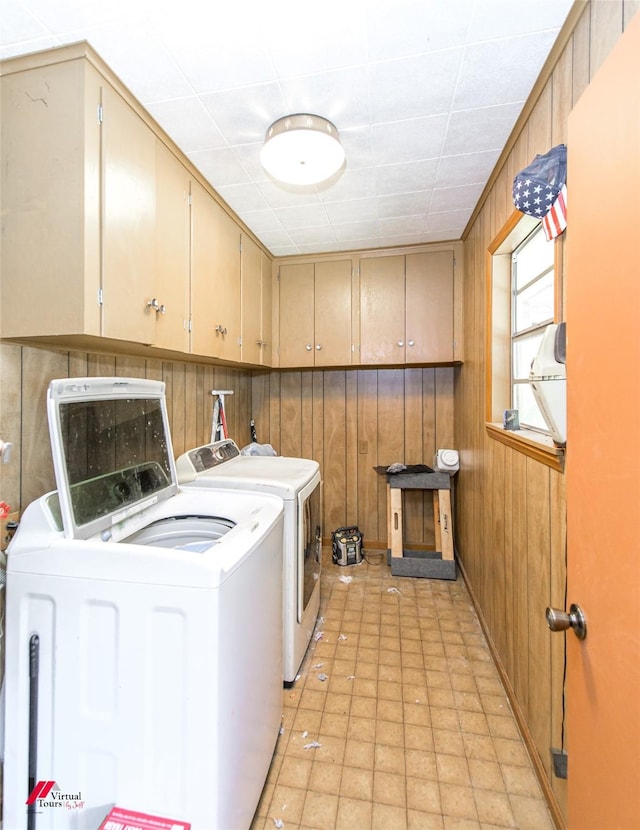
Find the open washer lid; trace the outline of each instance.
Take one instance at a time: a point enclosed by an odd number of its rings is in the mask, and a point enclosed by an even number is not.
[[[86,539],[175,494],[178,490],[165,398],[164,382],[130,378],[98,378],[73,378],[52,380],[48,388],[47,407],[53,461],[64,533],[67,538]]]

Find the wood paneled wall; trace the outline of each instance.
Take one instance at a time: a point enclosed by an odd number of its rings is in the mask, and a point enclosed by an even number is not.
[[[268,371],[254,374],[252,382],[252,409],[259,441],[272,444],[279,454],[313,458],[320,463],[324,485],[324,538],[329,538],[332,531],[341,526],[356,524],[364,535],[365,545],[387,549],[386,478],[375,473],[374,466],[387,466],[394,462],[432,464],[436,448],[453,446],[454,367],[435,368],[344,369],[338,370]],[[434,542],[432,498],[426,500],[422,493],[409,491],[405,494],[404,523],[406,543],[430,547]]]
[[[250,441],[249,425],[251,385],[249,371],[189,363],[165,362],[160,360],[59,351],[2,343],[0,347],[0,438],[13,444],[10,463],[0,466],[0,499],[6,502],[15,510],[22,510],[34,499],[55,487],[46,411],[46,392],[51,379],[63,377],[109,376],[147,378],[165,381],[167,402],[174,452],[176,457],[187,449],[210,441],[213,399],[209,391],[215,388],[235,391],[224,399],[230,435],[242,446]]]
[[[550,747],[561,748],[563,733],[562,716],[564,653],[564,636],[550,634],[545,621],[546,606],[565,607],[566,552],[566,501],[563,475],[489,438],[485,430],[486,394],[486,251],[513,211],[511,184],[516,173],[555,144],[566,142],[568,114],[640,5],[636,2],[598,0],[580,5],[581,11],[562,51],[530,101],[530,113],[517,128],[465,235],[464,345],[465,359],[455,386],[455,444],[462,456],[457,488],[457,547],[468,581],[518,711],[536,751],[538,766],[559,825],[566,819],[566,782],[554,777],[551,767]],[[569,164],[569,230],[570,235],[571,184]],[[555,243],[563,249],[564,238]]]

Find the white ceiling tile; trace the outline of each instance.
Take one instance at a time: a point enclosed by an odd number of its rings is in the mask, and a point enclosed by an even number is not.
[[[367,70],[363,66],[281,80],[280,83],[287,110],[281,113],[277,117],[300,112],[320,115],[333,122],[340,133],[345,130],[364,126],[370,123]]]
[[[501,149],[505,144],[517,119],[522,107],[522,101],[518,104],[507,104],[457,112],[452,113],[448,123],[446,136],[441,152],[446,156],[464,153],[495,149]]]
[[[365,220],[373,220],[377,218],[376,202],[372,199],[362,199],[360,200],[345,200],[334,202],[325,202],[324,207],[329,220],[333,224],[337,224],[353,222],[355,217]]]
[[[256,233],[284,231],[282,224],[274,212],[270,209],[260,210],[253,210],[249,209],[242,212],[242,220]]]
[[[409,215],[421,214],[426,215],[429,205],[431,197],[431,191],[421,191],[417,192],[387,196],[382,196],[377,198],[377,212],[380,219],[394,218]]]
[[[262,144],[267,130],[273,121],[285,113],[286,106],[279,85],[274,82],[237,88],[213,93],[202,94],[201,100],[212,118],[225,136],[230,145],[258,142]]]
[[[426,231],[430,232],[451,230],[455,230],[461,232],[470,216],[471,210],[459,210],[447,212],[430,214],[426,224]]]
[[[336,238],[339,243],[352,242],[359,239],[368,238],[378,238],[378,221],[359,221],[351,223],[334,226],[334,231]]]
[[[148,104],[147,109],[168,134],[185,153],[191,153],[226,146],[224,138],[211,119],[207,111],[196,97],[192,97]]]
[[[466,38],[469,18],[474,0],[459,0],[454,4],[450,2],[444,3],[440,0],[426,0],[417,3],[413,0],[396,0],[392,3],[387,0],[370,0],[367,4],[367,39],[369,60],[378,61],[405,56],[446,49],[464,44]]]
[[[460,80],[453,101],[452,110],[462,110],[526,100],[529,93],[552,46],[556,36],[555,32],[549,31],[538,34],[518,36],[503,40],[470,45],[465,51]],[[517,66],[518,72],[512,71]]]
[[[319,204],[320,200],[317,190],[313,187],[297,187],[282,185],[269,180],[257,182],[257,187],[263,196],[266,202],[274,209],[281,208]]]
[[[220,195],[229,206],[236,212],[243,215],[249,212],[255,213],[259,212],[272,215],[272,211],[268,210],[265,200],[252,183],[219,186],[218,191]]]
[[[474,183],[485,183],[489,176],[500,154],[498,150],[463,155],[444,157],[440,160],[435,184],[436,188],[452,187]]]
[[[374,125],[372,132],[374,160],[376,165],[406,162],[410,162],[420,159],[432,159],[438,157],[441,151],[448,121],[448,115],[442,115],[411,119],[406,121]]]
[[[231,148],[223,148],[192,152],[188,153],[188,157],[211,183],[214,188],[232,184],[243,183],[249,181],[248,177]]]
[[[449,111],[454,94],[456,81],[463,53],[463,49],[453,49],[444,51],[371,64],[369,72],[371,119],[374,124],[416,118],[426,115],[445,113]]]
[[[49,31],[33,14],[26,9],[16,0],[2,0],[2,5],[0,29],[0,47],[9,44],[30,41],[47,36]]]
[[[117,66],[126,79],[126,84],[137,98],[145,105],[151,101],[193,96],[193,90],[147,20],[141,17],[131,17],[88,29],[86,38],[94,49],[100,54],[109,66]]]
[[[287,78],[324,72],[365,63],[365,46],[362,36],[362,24],[365,14],[366,2],[362,0],[323,0],[321,9],[313,4],[301,3],[297,0],[280,0],[269,5],[263,18],[268,34],[269,52],[279,78]]]
[[[352,201],[358,199],[372,199],[376,194],[376,176],[373,168],[350,170],[348,166],[342,176],[329,187],[325,188],[318,187],[319,195],[322,202],[327,203],[346,201]]]
[[[380,220],[379,225],[381,235],[386,236],[394,236],[408,234],[419,234],[425,231],[426,215],[408,215],[410,216],[399,217]]]
[[[335,245],[335,238],[333,233],[330,228],[309,227],[291,228],[289,234],[295,245],[324,245],[331,244]]]
[[[329,221],[325,207],[320,204],[313,204],[294,207],[275,208],[275,214],[285,227],[292,229],[304,227],[310,227],[329,226]]]
[[[514,0],[475,0],[473,11],[470,18],[468,36],[469,42],[487,40],[532,32],[539,32],[548,29],[557,29],[570,10],[574,0],[537,0],[533,2],[514,2]]]
[[[483,184],[475,184],[446,188],[434,189],[431,198],[430,210],[434,212],[443,212],[457,210],[471,210],[476,204],[482,192],[483,188]]]
[[[375,169],[376,185],[376,193],[380,196],[428,190],[434,186],[438,168],[438,159],[410,162],[402,164],[380,166]]]
[[[75,30],[90,28],[116,20],[135,16],[138,12],[137,3],[130,0],[110,0],[106,2],[102,0],[52,0],[30,0],[22,5],[52,33],[58,34]]]

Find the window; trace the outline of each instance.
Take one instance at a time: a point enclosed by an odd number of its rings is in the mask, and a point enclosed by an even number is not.
[[[554,246],[546,240],[542,227],[538,225],[512,253],[511,284],[512,301],[511,312],[511,408],[519,410],[520,425],[546,432],[549,432],[533,394],[529,381],[529,374],[532,361],[536,355],[541,342],[545,327],[554,321],[555,280],[554,275]]]
[[[561,472],[564,465],[564,450],[555,446],[536,403],[529,382],[531,362],[536,355],[545,325],[562,319],[562,269],[564,241],[561,237],[552,243],[546,241],[539,220],[515,211],[488,247],[486,263],[487,286],[486,303],[487,312],[486,371],[486,428],[489,436]],[[519,409],[521,430],[511,431],[503,429],[504,411],[510,408]]]

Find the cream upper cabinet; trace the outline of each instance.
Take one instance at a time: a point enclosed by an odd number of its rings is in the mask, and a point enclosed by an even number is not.
[[[240,228],[224,209],[216,202],[215,220],[213,230],[216,248],[214,267],[214,295],[213,314],[215,322],[215,347],[213,356],[239,363],[241,356],[241,312],[240,308],[241,268],[240,254],[241,238]]]
[[[158,278],[157,222],[163,223],[156,210],[164,195],[158,199],[155,132],[86,56],[83,46],[68,47],[69,59],[47,65],[32,64],[38,57],[4,62],[2,82],[2,211],[4,223],[2,246],[2,332],[5,337],[65,338],[70,345],[87,336],[182,349],[182,341],[165,339],[166,321],[154,308],[160,289]]]
[[[360,261],[360,363],[365,364],[392,364],[404,362],[405,320],[404,256],[369,257]]]
[[[272,274],[271,261],[257,244],[247,234],[242,234],[241,249],[241,355],[243,363],[271,366],[272,344]]]
[[[100,231],[101,167],[99,106],[101,101],[101,77],[85,60],[76,59],[55,66],[32,67],[16,61],[11,67],[4,66],[1,81],[1,201],[2,228],[1,287],[2,336],[7,337],[101,335],[101,235]]]
[[[360,363],[365,364],[419,364],[452,362],[454,358],[454,258],[452,249],[396,256],[373,257],[360,260]]]
[[[189,336],[190,298],[189,289],[190,269],[190,174],[176,156],[161,142],[157,140],[156,151],[157,181],[156,186],[156,282],[155,295],[151,298],[147,313],[155,318],[154,346],[188,353],[190,346]]]
[[[193,180],[191,186],[191,353],[240,362],[240,229],[220,205],[197,181]]]
[[[406,363],[445,363],[454,361],[454,256],[452,250],[440,250],[406,255],[405,295]]]
[[[352,267],[351,260],[340,260],[312,263],[282,264],[279,270],[279,347],[280,367],[331,366],[351,365],[352,356],[351,317]]]
[[[102,84],[102,155],[103,177],[102,212],[102,258],[103,320],[102,333],[104,337],[150,344],[155,343],[157,313],[149,306],[156,292],[156,137],[149,128],[116,91]]]

